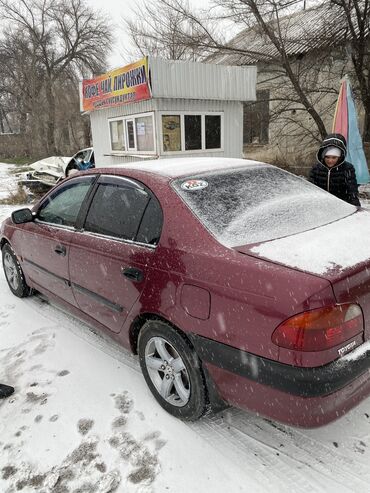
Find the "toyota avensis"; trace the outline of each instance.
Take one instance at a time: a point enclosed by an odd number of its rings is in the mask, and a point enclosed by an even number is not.
[[[179,158],[90,170],[66,179],[47,194],[31,209],[19,209],[2,224],[0,237],[4,270],[10,289],[16,296],[24,297],[36,290],[61,303],[80,317],[108,333],[125,347],[138,354],[145,380],[158,402],[171,414],[186,420],[196,420],[208,410],[225,403],[254,411],[289,424],[308,427],[319,426],[337,418],[370,394],[370,214],[342,201],[298,177],[270,165],[246,160],[203,158]]]

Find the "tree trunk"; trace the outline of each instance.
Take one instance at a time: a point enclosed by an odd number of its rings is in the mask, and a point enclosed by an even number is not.
[[[11,123],[10,123],[7,115],[6,112],[3,112],[4,118],[8,128],[8,132],[11,133],[13,133],[13,129]]]
[[[55,115],[56,113],[55,100],[53,92],[52,81],[49,79],[46,84],[45,91],[46,89],[46,97],[48,105],[46,116],[46,127],[47,147],[49,155],[57,155],[58,151],[56,147],[55,136]]]
[[[0,109],[0,130],[3,135],[4,133],[4,128],[3,115],[3,111],[4,110]]]
[[[369,100],[366,108],[365,106],[365,117],[364,122],[363,137],[363,141],[366,142],[370,142],[370,102]]]

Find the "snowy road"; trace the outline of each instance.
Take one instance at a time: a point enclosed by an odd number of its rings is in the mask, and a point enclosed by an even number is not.
[[[38,296],[21,300],[11,295],[1,270],[0,277],[0,381],[16,386],[14,397],[0,402],[0,492],[88,493],[129,492],[174,492],[178,493],[199,492],[370,492],[370,398],[336,423],[316,430],[301,430],[274,423],[252,414],[232,409],[192,424],[185,424],[164,412],[152,397],[141,375],[137,359],[106,337],[96,333],[89,327]],[[0,206],[0,219],[9,213],[10,207]]]
[[[69,491],[108,492],[116,484],[121,492],[205,491],[222,492],[295,491],[299,492],[328,491],[368,492],[370,482],[369,451],[370,439],[370,400],[365,401],[355,410],[337,422],[324,428],[309,431],[290,428],[235,409],[230,409],[212,418],[206,418],[196,424],[185,424],[167,415],[152,398],[141,376],[137,360],[110,340],[95,333],[89,327],[38,297],[21,300],[11,296],[2,273],[0,279],[0,334],[0,380],[15,385],[17,390],[13,398],[0,402],[1,472],[0,491],[49,492]]]

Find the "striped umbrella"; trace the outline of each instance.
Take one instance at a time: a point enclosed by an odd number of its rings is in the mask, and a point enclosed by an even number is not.
[[[357,120],[357,115],[350,83],[347,76],[342,80],[341,85],[333,122],[333,133],[340,133],[347,139],[347,154],[346,158],[348,162],[352,163],[355,169],[358,184],[364,184],[369,183],[370,178],[365,155],[361,136],[359,130]]]

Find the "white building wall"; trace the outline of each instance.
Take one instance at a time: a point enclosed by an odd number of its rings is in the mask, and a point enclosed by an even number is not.
[[[152,99],[149,100],[91,112],[90,116],[91,122],[93,144],[95,151],[95,161],[97,167],[111,166],[117,164],[144,159],[143,155],[136,156],[132,154],[112,152],[110,146],[109,119],[118,117],[150,112],[155,112],[156,142],[157,154],[145,157],[151,159],[173,157],[188,157],[193,156],[216,157],[230,157],[241,158],[243,154],[243,103],[238,101],[197,100],[181,99]],[[161,155],[161,113],[166,111],[181,112],[190,112],[194,114],[198,112],[223,112],[223,149],[219,151],[190,151]]]
[[[152,91],[153,98],[174,98],[211,100],[238,101],[252,101],[256,99],[256,89],[257,71],[256,66],[228,66],[187,61],[164,60],[159,58],[149,57],[149,67]]]

